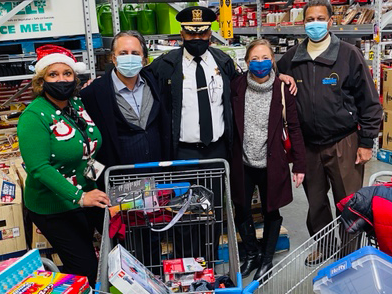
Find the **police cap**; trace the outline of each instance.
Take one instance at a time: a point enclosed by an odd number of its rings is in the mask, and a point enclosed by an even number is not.
[[[210,29],[212,22],[216,20],[216,14],[210,9],[205,7],[199,6],[189,7],[184,9],[177,14],[176,19],[180,22],[182,27],[187,33],[196,34],[200,34],[205,32]]]

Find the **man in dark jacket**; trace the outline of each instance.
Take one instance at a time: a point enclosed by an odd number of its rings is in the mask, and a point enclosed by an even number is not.
[[[87,87],[81,91],[81,96],[87,111],[98,127],[102,135],[102,146],[96,159],[107,167],[119,165],[165,160],[164,150],[161,143],[161,137],[164,133],[160,119],[160,103],[158,87],[153,76],[142,67],[147,64],[148,51],[143,36],[135,31],[126,31],[116,35],[112,42],[112,60],[115,67],[101,78],[95,80]],[[135,237],[139,243],[135,251],[139,259],[146,265],[160,265],[158,235],[151,233],[151,240],[149,230],[135,230],[134,234],[142,234]],[[106,191],[102,175],[98,182],[99,189]],[[141,173],[149,170],[126,170],[124,173]],[[140,256],[143,251],[145,255]]]
[[[112,60],[115,67],[101,78],[94,80],[92,84],[80,92],[84,105],[101,132],[103,139],[103,144],[96,159],[107,167],[115,165],[140,163],[144,162],[159,161],[165,158],[161,147],[162,123],[160,119],[160,99],[158,86],[154,77],[142,67],[147,64],[147,57],[148,51],[143,37],[137,31],[126,31],[116,35],[112,42]],[[101,189],[104,190],[103,176],[98,183]]]
[[[305,30],[308,36],[302,43],[289,50],[278,63],[279,71],[286,74],[293,76],[297,83],[298,91],[296,102],[301,128],[306,146],[307,168],[305,176],[304,187],[309,203],[307,225],[310,235],[314,235],[332,220],[331,208],[328,197],[328,191],[331,184],[335,204],[345,197],[361,188],[363,180],[364,165],[372,156],[373,139],[378,136],[382,112],[377,93],[367,65],[360,51],[355,47],[338,39],[334,34],[328,32],[332,24],[332,8],[327,0],[315,0],[308,3],[304,9]],[[322,252],[318,251],[308,256],[306,263],[310,265],[320,262],[323,257]]]

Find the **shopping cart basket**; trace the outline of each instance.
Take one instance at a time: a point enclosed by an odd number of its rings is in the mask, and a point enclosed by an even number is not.
[[[228,274],[232,281],[237,284],[236,288],[218,289],[230,293],[242,293],[242,282],[239,273],[239,260],[237,242],[230,194],[229,171],[229,164],[224,159],[212,159],[210,160],[183,160],[168,162],[155,162],[142,164],[115,166],[107,169],[105,176],[106,193],[110,196],[116,195],[130,185],[141,184],[145,188],[135,192],[125,192],[119,206],[121,221],[125,226],[125,238],[120,242],[129,252],[135,256],[151,271],[155,274],[163,274],[163,260],[190,256],[179,256],[189,249],[197,257],[204,257],[207,266],[214,269],[215,273],[224,275]],[[108,254],[113,247],[113,241],[109,237],[110,212],[106,208],[100,255],[96,290],[108,292]],[[209,207],[208,211],[200,212],[193,212],[192,205],[198,205],[189,200],[190,191],[199,191],[198,189],[213,191],[212,199],[208,199]],[[180,219],[172,223],[179,211],[174,209],[170,201],[181,195],[190,208]],[[219,255],[216,254],[217,239],[224,240],[226,244],[220,244]],[[154,215],[157,210],[162,217],[158,220]],[[161,201],[164,194],[168,198],[166,202]],[[156,254],[148,254],[152,249]],[[136,205],[136,202],[143,205]],[[138,172],[147,170],[148,172]]]
[[[244,289],[244,293],[282,294],[287,293],[306,294],[313,293],[313,279],[320,268],[324,267],[362,247],[370,245],[371,246],[377,247],[377,243],[374,237],[369,236],[364,233],[359,233],[351,235],[347,234],[344,229],[344,225],[340,221],[340,215],[311,238],[307,240],[278,263],[260,279],[251,283]],[[371,176],[369,180],[369,186],[386,182],[391,180],[392,172],[386,171],[376,173]],[[305,260],[307,256],[317,250],[322,252],[325,257],[320,263],[310,266],[305,266]]]

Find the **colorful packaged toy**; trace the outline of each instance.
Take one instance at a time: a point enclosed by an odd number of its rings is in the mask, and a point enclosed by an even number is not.
[[[90,287],[88,282],[87,277],[77,276],[69,274],[56,273],[52,272],[44,271],[36,271],[13,288],[6,293],[19,294],[36,293],[43,294],[47,293],[58,294],[85,294],[90,293]]]

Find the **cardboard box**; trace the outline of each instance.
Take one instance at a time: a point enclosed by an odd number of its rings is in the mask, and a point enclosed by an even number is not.
[[[121,292],[125,294],[159,294],[170,293],[170,291],[162,281],[156,279],[152,273],[140,262],[123,247],[121,245],[117,245],[109,254],[108,258],[109,274],[109,282]]]
[[[27,246],[26,245],[25,232],[23,220],[23,211],[22,204],[1,204],[0,207],[0,255],[26,250]]]
[[[86,294],[90,293],[90,287],[88,282],[87,277],[79,276],[68,274],[59,273],[44,271],[36,271],[25,279],[15,287],[11,289],[10,293],[37,293],[39,294],[44,293],[63,294],[61,293],[74,294]]]
[[[52,0],[50,1],[34,1],[8,20],[0,26],[1,32],[1,41],[30,39],[79,35],[85,35],[85,27],[83,5],[83,1],[77,0]],[[98,33],[98,29],[96,11],[95,0],[89,0],[90,11],[91,27],[93,33]],[[0,16],[4,16],[20,3],[14,1],[0,2]]]
[[[383,108],[387,110],[392,110],[392,69],[385,69],[383,73]]]
[[[392,110],[384,110],[384,115],[383,134],[383,143],[382,147],[383,149],[392,150]]]
[[[45,237],[39,230],[34,223],[32,229],[33,230],[32,235],[32,242],[31,246],[32,248],[41,249],[47,249],[52,248],[52,247],[49,242]]]

